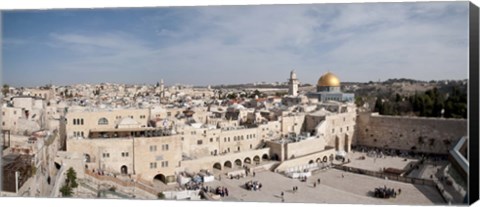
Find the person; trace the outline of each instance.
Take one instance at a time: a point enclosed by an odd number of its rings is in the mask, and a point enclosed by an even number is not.
[[[228,198],[229,194],[228,188],[225,188],[225,194]]]
[[[401,192],[401,188],[398,189],[398,193],[400,196]]]
[[[254,171],[252,174],[254,178],[256,174],[256,173]]]
[[[284,194],[283,190],[281,193],[281,197],[283,198]]]
[[[342,172],[342,180],[344,178],[344,174]]]
[[[295,192],[296,188],[297,187],[293,186],[293,192]]]
[[[322,183],[321,182],[320,178],[318,178],[317,181],[318,184]]]
[[[314,181],[313,185],[315,189],[316,187],[316,183]]]

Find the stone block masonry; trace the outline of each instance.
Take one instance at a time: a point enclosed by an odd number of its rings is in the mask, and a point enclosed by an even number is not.
[[[374,147],[395,149],[426,153],[441,154],[447,155],[449,151],[460,138],[467,135],[467,119],[461,119],[428,118],[418,117],[382,116],[382,115],[367,113],[362,113],[358,116],[354,139],[354,144]]]

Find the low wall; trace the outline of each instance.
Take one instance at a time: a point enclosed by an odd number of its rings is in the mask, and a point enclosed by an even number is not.
[[[335,149],[331,148],[333,149],[328,149],[315,153],[314,153],[300,157],[291,159],[284,161],[279,165],[277,167],[275,170],[277,172],[283,172],[287,170],[287,169],[299,167],[303,166],[307,166],[314,163],[324,162],[324,158],[327,157],[327,161],[329,162],[331,156],[335,156]]]

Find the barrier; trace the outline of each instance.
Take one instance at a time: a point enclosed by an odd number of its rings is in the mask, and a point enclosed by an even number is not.
[[[147,185],[141,182],[136,181],[134,182],[130,182],[121,180],[117,178],[109,176],[102,176],[87,170],[86,169],[85,174],[94,178],[101,181],[109,181],[122,186],[125,187],[129,187],[138,188],[153,195],[157,196],[158,191],[157,191],[150,186]]]

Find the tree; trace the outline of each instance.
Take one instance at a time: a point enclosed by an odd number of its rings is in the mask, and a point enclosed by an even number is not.
[[[158,199],[165,199],[165,194],[163,192],[159,192],[157,195]]]
[[[356,96],[355,99],[355,103],[357,107],[359,107],[363,106],[365,102],[364,101],[362,97],[358,96]]]
[[[62,192],[62,197],[70,197],[73,193],[73,188],[77,188],[78,187],[78,183],[76,182],[76,178],[77,179],[75,170],[71,167],[70,167],[67,172],[65,183],[60,189],[61,194]]]
[[[9,89],[11,87],[7,84],[4,84],[2,90],[3,96],[5,96],[9,93]]]
[[[72,190],[73,189],[69,186],[67,185],[65,185],[61,187],[59,191],[61,192],[63,198],[64,197],[71,197],[73,193]]]

